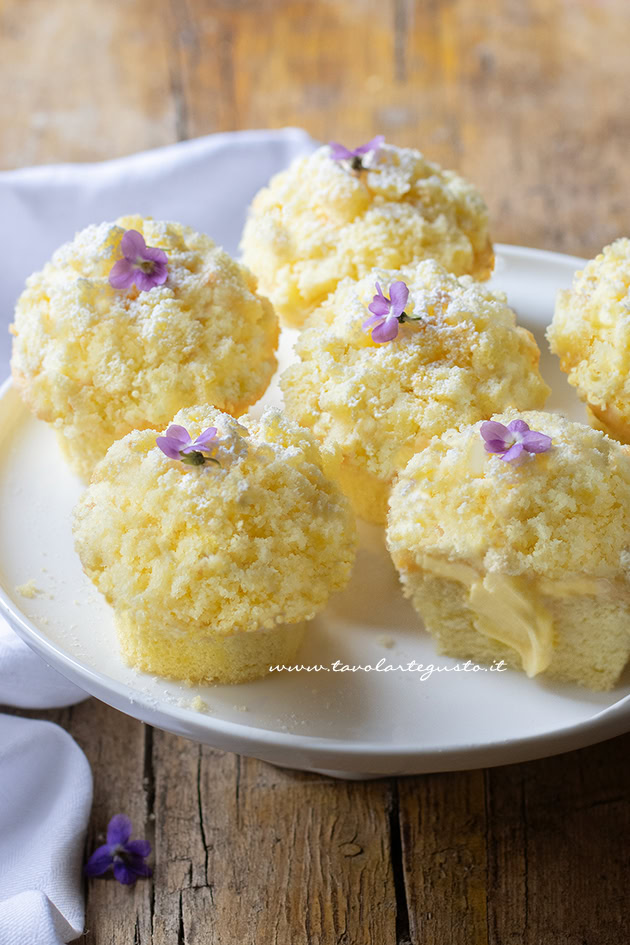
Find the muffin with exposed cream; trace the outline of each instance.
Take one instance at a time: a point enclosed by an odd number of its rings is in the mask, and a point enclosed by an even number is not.
[[[508,411],[490,420],[443,433],[412,458],[392,490],[386,541],[406,592],[443,654],[484,664],[500,660],[527,673],[575,682],[596,691],[614,687],[630,656],[630,451],[596,429],[548,413]]]

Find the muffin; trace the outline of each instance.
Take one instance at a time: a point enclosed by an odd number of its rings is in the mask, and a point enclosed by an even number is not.
[[[15,311],[12,375],[23,398],[36,417],[53,424],[66,457],[74,470],[86,479],[113,442],[134,429],[162,427],[180,408],[207,401],[237,416],[262,396],[275,370],[278,323],[270,302],[256,293],[256,279],[205,236],[177,223],[159,222],[135,216],[88,227],[54,253],[50,262],[28,279]]]
[[[96,468],[91,483],[75,510],[74,531],[77,550],[87,575],[113,607],[123,657],[132,667],[159,675],[194,681],[237,683],[265,675],[274,664],[292,664],[307,623],[348,580],[355,555],[355,523],[348,503],[322,471],[319,451],[311,436],[276,410],[267,409],[260,420],[238,421],[208,405],[182,409],[164,434],[156,430],[135,431],[114,443]]]
[[[324,146],[308,157],[297,158],[286,171],[278,173],[254,198],[243,234],[241,247],[244,261],[259,278],[261,290],[270,297],[282,321],[298,328],[345,276],[358,280],[376,266],[392,269],[433,257],[456,275],[467,274],[485,280],[493,270],[494,256],[489,234],[487,207],[477,190],[460,176],[425,159],[418,150],[385,145],[376,139],[363,148],[351,153],[338,145]],[[352,158],[343,160],[344,152]]]
[[[486,417],[509,406],[521,409],[542,407],[550,391],[538,372],[539,350],[531,333],[516,325],[515,316],[502,294],[494,293],[467,276],[457,278],[434,261],[428,260],[401,270],[374,270],[359,280],[345,279],[312,316],[296,343],[297,360],[280,378],[287,411],[301,425],[311,428],[323,447],[325,470],[338,482],[360,516],[374,523],[385,523],[388,497],[394,476],[435,434]],[[407,292],[405,311],[396,316],[396,283],[403,283]],[[369,313],[389,306],[387,291],[393,292],[393,312],[379,326],[379,316]],[[397,336],[387,339],[393,326]]]
[[[561,367],[587,407],[592,424],[624,443],[630,443],[630,239],[622,238],[608,246],[575,275],[571,289],[559,293],[552,323],[547,332],[551,349],[560,359]]]
[[[500,660],[527,673],[575,682],[594,690],[608,690],[615,684],[630,655],[630,451],[595,429],[544,412],[506,412],[490,422],[445,432],[412,458],[392,490],[386,541],[406,592],[443,654],[485,665]]]

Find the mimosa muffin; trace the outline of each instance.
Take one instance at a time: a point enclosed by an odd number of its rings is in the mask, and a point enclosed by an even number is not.
[[[434,435],[512,406],[521,409],[543,406],[549,391],[538,370],[539,350],[530,332],[516,325],[515,316],[502,294],[494,293],[467,276],[457,278],[433,260],[400,270],[375,269],[357,282],[346,278],[313,315],[295,345],[299,360],[280,377],[287,411],[301,425],[311,428],[323,447],[325,470],[338,482],[360,516],[374,523],[385,523],[388,497],[394,476]]]
[[[488,212],[482,197],[473,186],[453,171],[444,170],[414,149],[383,144],[381,137],[352,152],[336,144],[320,147],[313,155],[296,159],[288,169],[276,175],[254,198],[242,238],[243,260],[259,278],[261,290],[270,297],[281,319],[287,324],[300,327],[308,315],[322,303],[344,277],[359,279],[376,266],[395,269],[423,259],[434,258],[455,274],[469,274],[485,280],[493,270],[494,256],[488,229]]]
[[[240,682],[265,675],[272,665],[292,662],[303,636],[306,622],[324,607],[331,593],[343,587],[349,578],[355,554],[355,524],[348,502],[322,472],[319,451],[311,436],[276,410],[267,409],[260,420],[237,421],[210,406],[180,410],[164,435],[155,430],[135,431],[115,443],[96,468],[91,483],[75,510],[74,535],[84,570],[114,609],[120,645],[125,661],[140,670],[191,681]]]
[[[595,429],[544,412],[506,412],[485,423],[445,432],[412,458],[393,488],[386,540],[406,593],[444,654],[485,664],[500,660],[533,676],[539,674],[575,682],[597,691],[612,688],[630,656],[630,451]]]
[[[586,404],[592,424],[625,443],[630,443],[630,239],[622,238],[608,246],[575,275],[572,288],[559,293],[552,325],[547,329],[551,350],[560,357],[561,368]]]
[[[207,401],[238,416],[263,394],[276,368],[277,319],[269,300],[257,294],[255,278],[205,236],[183,225],[134,216],[88,227],[57,251],[41,271],[30,276],[15,309],[12,374],[23,398],[35,416],[53,424],[64,452],[73,469],[86,479],[113,441],[134,429],[163,426],[180,408]]]

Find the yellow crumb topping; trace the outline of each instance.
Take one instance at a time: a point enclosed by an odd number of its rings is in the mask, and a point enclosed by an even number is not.
[[[478,424],[457,431],[448,430],[411,459],[392,490],[387,538],[392,556],[399,569],[424,568],[428,558],[474,566],[480,572],[495,572],[510,576],[527,575],[556,580],[582,577],[630,580],[630,452],[601,432],[554,415],[534,411],[517,414],[533,429],[552,437],[552,448],[547,452],[528,456],[517,466],[485,451]],[[492,418],[506,424],[518,416],[512,410]],[[566,593],[593,593],[592,587],[576,587]]]
[[[288,412],[299,424],[311,428],[324,448],[325,467],[350,498],[358,514],[374,522],[385,522],[389,489],[394,476],[435,435],[488,416],[509,406],[521,409],[543,406],[549,391],[538,370],[539,350],[531,333],[516,325],[515,316],[502,294],[493,293],[467,276],[456,278],[433,260],[399,270],[376,269],[358,281],[346,279],[313,315],[295,344],[299,360],[283,373],[281,383]],[[403,280],[410,290],[406,312],[422,320],[400,325],[398,336],[391,342],[377,345],[362,327],[378,281],[384,291],[396,280]]]
[[[324,606],[330,594],[346,585],[355,555],[355,522],[345,499],[323,473],[318,448],[310,435],[275,410],[267,409],[260,420],[246,419],[241,423],[210,406],[181,409],[172,422],[184,426],[194,439],[209,426],[218,428],[218,444],[213,454],[220,464],[191,467],[166,457],[156,444],[157,430],[134,431],[114,444],[94,472],[92,482],[77,506],[74,527],[76,546],[85,571],[121,617],[133,621],[143,629],[144,637],[185,638],[187,647],[195,638],[258,631],[310,619]]]
[[[23,597],[29,599],[33,599],[41,592],[38,587],[34,579],[29,579],[28,581],[15,587],[15,591]]]
[[[262,396],[276,368],[277,320],[269,300],[257,294],[255,277],[233,260],[208,237],[182,225],[132,216],[88,227],[55,253],[42,270],[30,276],[15,311],[12,374],[21,394],[36,416],[55,425],[63,448],[75,470],[86,478],[114,441],[134,429],[163,426],[182,407],[206,401],[237,415]],[[168,258],[168,278],[165,284],[146,291],[113,289],[107,280],[114,263],[122,257],[120,241],[128,228],[141,232],[148,246],[164,249]]]
[[[425,258],[435,258],[456,275],[471,274],[480,279],[488,278],[495,260],[488,230],[488,210],[479,192],[459,175],[429,161],[417,150],[386,145],[364,157],[364,170],[357,173],[331,158],[328,145],[307,157],[299,158],[286,170],[278,174],[254,198],[242,238],[243,260],[260,279],[261,291],[269,295],[280,317],[288,324],[299,326],[344,277],[360,278],[378,265],[393,270]]]
[[[607,247],[581,271],[576,273],[571,289],[559,293],[552,324],[547,331],[551,349],[560,359],[562,369],[583,400],[587,402],[595,418],[604,430],[630,443],[630,239],[617,240]]]

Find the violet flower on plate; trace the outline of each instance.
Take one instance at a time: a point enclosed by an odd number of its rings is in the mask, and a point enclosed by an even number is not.
[[[389,287],[389,299],[385,296],[378,281],[376,285],[377,292],[367,309],[373,314],[365,321],[362,326],[365,331],[371,331],[372,340],[380,344],[393,340],[398,335],[399,325],[407,321],[418,321],[422,319],[418,316],[409,316],[404,310],[409,298],[409,290],[404,281],[395,281]]]
[[[490,453],[498,454],[503,461],[513,462],[519,458],[524,451],[534,454],[546,452],[552,447],[552,439],[547,435],[530,429],[529,425],[523,420],[515,419],[506,426],[497,421],[486,421],[480,425],[480,433],[485,443],[485,450]]]
[[[109,284],[116,289],[126,289],[135,284],[140,291],[148,291],[157,286],[163,285],[168,276],[168,256],[162,249],[147,246],[143,237],[138,231],[132,229],[125,232],[122,238],[120,246],[123,253],[123,258],[117,261],[112,268],[109,275]]]
[[[363,169],[363,157],[371,151],[377,152],[385,141],[385,135],[378,135],[366,143],[352,150],[337,142],[329,141],[330,153],[331,158],[336,161],[346,161],[350,162],[352,170],[358,171]]]
[[[214,443],[217,433],[217,427],[211,427],[203,431],[193,442],[187,430],[180,425],[172,424],[167,430],[165,435],[156,438],[156,444],[165,455],[172,459],[180,461],[187,465],[200,466],[210,462],[220,465],[219,461],[214,457],[204,455],[212,450],[216,444]]]

